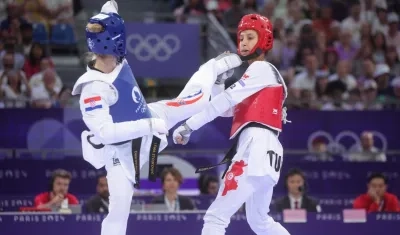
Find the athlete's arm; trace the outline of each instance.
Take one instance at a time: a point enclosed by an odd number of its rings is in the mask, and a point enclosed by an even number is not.
[[[99,81],[95,81],[87,84],[83,87],[80,99],[80,108],[83,116],[83,120],[88,128],[100,139],[103,144],[109,144],[116,143],[141,137],[152,133],[160,123],[164,122],[160,119],[144,119],[136,121],[129,121],[117,123],[114,123],[112,117],[109,113],[109,106],[116,102],[116,95],[115,90],[111,88],[108,84]]]
[[[256,61],[251,64],[245,73],[240,80],[239,80],[226,90],[212,99],[203,111],[193,116],[185,122],[191,130],[196,130],[214,119],[230,109],[240,102],[264,88],[268,86],[278,85],[272,73],[272,69],[266,62]]]

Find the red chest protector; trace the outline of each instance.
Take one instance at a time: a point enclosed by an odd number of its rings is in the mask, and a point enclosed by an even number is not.
[[[280,132],[282,129],[282,108],[284,96],[284,89],[282,85],[278,85],[280,86],[267,87],[247,98],[240,103],[235,106],[233,121],[230,137],[231,139],[235,137],[240,130],[248,124],[252,122],[255,122],[269,127]]]

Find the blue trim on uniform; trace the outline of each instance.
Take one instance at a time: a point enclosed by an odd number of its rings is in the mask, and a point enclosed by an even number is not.
[[[85,110],[86,112],[95,110],[96,109],[101,109],[102,107],[102,105],[95,105],[97,106],[89,107],[85,108]]]

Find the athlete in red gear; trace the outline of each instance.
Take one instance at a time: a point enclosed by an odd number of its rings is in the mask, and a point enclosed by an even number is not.
[[[230,112],[233,119],[231,138],[236,138],[236,143],[222,163],[233,162],[224,177],[225,184],[222,184],[217,197],[208,210],[204,218],[205,223],[201,235],[223,235],[232,215],[245,203],[247,220],[253,231],[258,235],[289,235],[288,231],[268,215],[269,209],[274,187],[278,181],[283,159],[283,150],[278,136],[282,129],[282,120],[286,123],[286,111],[283,107],[287,92],[285,84],[277,69],[271,64],[265,61],[265,54],[273,47],[272,25],[267,18],[257,14],[250,14],[243,17],[239,23],[237,36],[238,42],[238,52],[243,60],[249,62],[249,67],[240,80],[235,83],[224,92],[213,98],[207,107],[201,112],[193,116],[174,131],[174,142],[180,144],[186,144],[192,132],[221,115]],[[201,169],[206,170],[214,166]]]

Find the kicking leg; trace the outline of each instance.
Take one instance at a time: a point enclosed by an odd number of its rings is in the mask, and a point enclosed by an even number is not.
[[[288,231],[279,223],[274,221],[273,218],[268,215],[273,192],[273,188],[275,184],[272,179],[268,176],[258,177],[252,176],[248,179],[255,184],[258,184],[257,191],[254,192],[246,202],[246,214],[247,220],[252,230],[258,235],[290,235]]]
[[[130,212],[131,204],[133,193],[133,185],[131,181],[127,178],[120,164],[116,166],[112,166],[111,169],[107,169],[107,178],[110,196],[109,197],[109,212],[105,219],[103,220],[102,225],[101,235],[126,235],[127,223]]]

